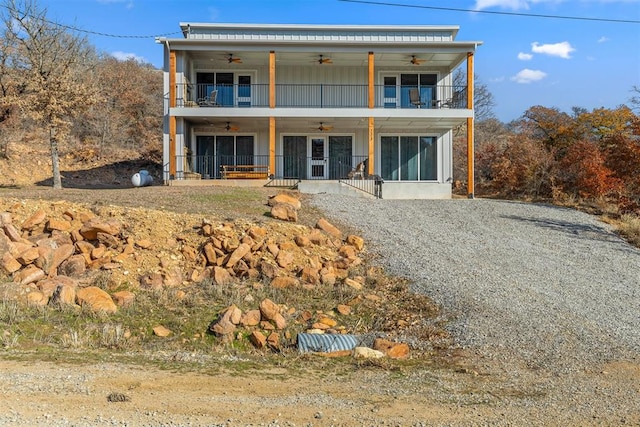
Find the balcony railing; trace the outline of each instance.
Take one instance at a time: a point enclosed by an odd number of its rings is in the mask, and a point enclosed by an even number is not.
[[[275,94],[276,107],[287,108],[369,108],[368,85],[306,84],[277,84]],[[239,108],[245,107],[264,108],[269,107],[269,88],[268,84],[235,85],[206,84],[178,84],[176,94],[176,107],[216,107]],[[467,86],[395,86],[375,85],[374,90],[374,108],[444,108],[463,109],[467,108]],[[412,92],[419,94],[418,99],[411,96]]]
[[[165,179],[225,179],[225,170],[231,170],[231,166],[240,165],[242,171],[247,172],[246,177],[261,177],[263,172],[267,172],[268,177],[275,179],[300,180],[338,180],[367,178],[366,173],[362,174],[356,173],[356,166],[366,160],[366,156],[333,156],[325,157],[275,156],[275,170],[269,170],[269,155],[249,155],[245,156],[237,155],[187,155],[185,156],[176,156],[177,171],[174,177],[169,177],[169,172],[165,170]]]

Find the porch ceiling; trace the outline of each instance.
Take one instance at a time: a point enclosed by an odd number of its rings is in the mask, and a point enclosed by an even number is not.
[[[466,59],[466,51],[448,51],[444,50],[433,52],[429,52],[418,49],[413,50],[409,48],[398,48],[391,51],[374,52],[375,68],[402,68],[409,67],[417,69],[448,68],[454,68]],[[330,67],[334,66],[347,67],[368,67],[368,53],[334,49],[330,50],[304,51],[276,51],[276,66],[315,66]],[[220,66],[227,66],[245,69],[249,67],[259,67],[268,64],[268,52],[244,50],[239,46],[222,51],[190,51],[189,56],[195,62],[197,67],[204,68]],[[241,59],[241,63],[228,63],[229,54]],[[320,55],[331,60],[331,63],[319,64]],[[411,63],[412,55],[423,62],[417,66]]]
[[[276,127],[278,132],[296,132],[304,134],[320,133],[327,134],[352,133],[358,130],[366,130],[368,126],[368,118],[331,117],[311,118],[288,117],[276,119]],[[465,123],[465,119],[458,117],[414,118],[402,118],[376,117],[375,122],[375,128],[377,133],[396,132],[405,132],[412,129],[418,130],[433,129],[446,129],[458,126]],[[238,129],[235,133],[253,133],[267,129],[269,125],[268,118],[224,117],[209,118],[197,117],[185,118],[194,126],[213,131],[228,132],[225,128],[228,122],[233,127]],[[331,130],[321,131],[319,129],[321,123]]]

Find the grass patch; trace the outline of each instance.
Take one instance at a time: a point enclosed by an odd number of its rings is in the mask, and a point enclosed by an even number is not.
[[[640,216],[631,214],[625,214],[627,215],[622,215],[616,225],[617,230],[631,243],[636,246],[640,248]]]

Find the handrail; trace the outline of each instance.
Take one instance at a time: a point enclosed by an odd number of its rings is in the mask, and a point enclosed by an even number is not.
[[[289,108],[368,108],[368,85],[364,84],[276,84],[276,107]],[[213,107],[233,108],[242,107],[269,108],[269,84],[177,84],[176,96],[177,100],[176,106],[182,108]],[[410,108],[437,109],[444,108],[463,109],[467,108],[466,85],[425,85],[421,86],[405,85],[374,85],[374,108]],[[420,98],[419,102],[412,102],[410,95],[411,90],[417,91]],[[216,95],[216,103],[206,102],[214,91]]]

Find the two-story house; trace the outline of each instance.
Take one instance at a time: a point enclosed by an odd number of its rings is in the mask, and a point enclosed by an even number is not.
[[[453,165],[452,153],[453,129],[466,124],[469,159],[473,157],[473,59],[475,50],[482,43],[455,41],[458,26],[389,26],[237,24],[181,23],[183,38],[159,38],[164,47],[165,128],[164,133],[164,181],[169,184],[187,183],[193,178],[214,183],[224,180],[249,181],[262,185],[296,185],[302,191],[340,192],[341,186],[355,187],[386,198],[451,198]],[[453,71],[466,64],[464,85],[453,85]],[[473,162],[469,162],[469,195],[473,197]]]

